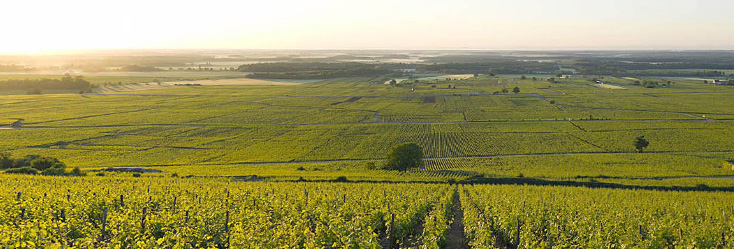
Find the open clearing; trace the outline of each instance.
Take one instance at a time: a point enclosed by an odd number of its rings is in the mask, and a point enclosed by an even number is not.
[[[116,92],[137,91],[162,89],[174,87],[174,85],[169,83],[159,83],[161,84],[153,83],[130,83],[132,84],[112,85],[107,85],[101,86],[93,90],[94,93],[107,93]]]
[[[425,81],[436,80],[457,79],[465,79],[474,78],[473,74],[455,74],[453,75],[426,75],[422,76],[418,75],[418,77],[414,79],[416,80],[420,80]],[[400,83],[401,82],[406,81],[411,79],[403,78],[396,79],[396,81]],[[386,84],[389,84],[389,81],[387,81]]]
[[[608,84],[596,84],[596,86],[600,88],[613,89],[622,90],[627,88],[625,88],[620,86]]]

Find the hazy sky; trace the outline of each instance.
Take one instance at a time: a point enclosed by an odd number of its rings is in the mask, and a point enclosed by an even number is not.
[[[457,0],[450,1],[414,0],[240,0],[225,1],[120,0],[21,0],[2,2],[0,52],[42,52],[62,49],[181,48],[241,49],[734,49],[734,1],[728,0]]]

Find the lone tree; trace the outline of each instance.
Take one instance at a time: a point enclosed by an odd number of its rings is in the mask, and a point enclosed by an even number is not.
[[[514,92],[512,93],[518,94],[520,91],[519,87],[515,87],[512,91]]]
[[[649,144],[649,142],[643,137],[645,136],[640,136],[638,137],[637,137],[634,143],[635,146],[639,153],[643,153],[643,151]]]
[[[388,153],[386,162],[385,169],[391,170],[395,170],[406,171],[411,168],[416,168],[421,166],[423,155],[422,148],[414,143],[407,143],[399,145],[392,148],[390,152]]]

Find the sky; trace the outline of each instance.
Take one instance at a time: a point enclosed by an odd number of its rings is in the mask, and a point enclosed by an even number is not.
[[[181,0],[25,0],[3,2],[3,10],[0,16],[0,53],[43,53],[84,49],[394,49],[398,50],[411,49],[565,50],[578,49],[734,49],[734,1],[728,0],[450,0],[443,1],[427,0],[223,0],[190,1]]]

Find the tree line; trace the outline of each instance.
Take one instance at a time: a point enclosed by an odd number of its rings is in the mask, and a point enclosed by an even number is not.
[[[74,76],[66,75],[59,79],[21,79],[23,80],[15,79],[0,81],[0,90],[27,90],[32,89],[55,90],[88,90],[91,86],[89,82],[85,80],[80,76]]]
[[[501,61],[497,61],[473,63],[452,63],[432,64],[416,65],[416,70],[423,72],[431,72],[453,74],[474,74],[478,73],[485,74],[522,74],[545,73],[549,73],[559,71],[556,65],[552,63],[542,63],[533,61],[503,60]]]
[[[240,65],[237,69],[238,71],[247,72],[287,72],[310,71],[333,71],[337,70],[360,69],[389,70],[393,70],[413,68],[412,64],[396,63],[383,63],[378,65],[353,62],[330,63],[320,62],[280,62],[276,63],[257,63]]]
[[[357,63],[331,63],[310,62],[306,63],[261,63],[244,65],[238,66],[238,71],[247,72],[256,72],[247,76],[249,78],[274,79],[325,79],[343,77],[374,77],[385,76],[398,77],[403,75],[402,71],[398,71],[394,65],[377,65]]]
[[[83,174],[79,168],[75,168],[70,172],[66,172],[66,164],[65,164],[56,158],[50,157],[43,157],[39,155],[26,155],[25,157],[17,158],[13,158],[9,152],[2,152],[0,155],[0,168],[6,170],[5,173],[26,174],[60,175],[74,175],[78,176]]]
[[[633,76],[666,76],[673,77],[677,76],[684,77],[708,77],[725,76],[725,72],[718,70],[707,70],[710,69],[734,69],[734,61],[730,60],[715,60],[711,59],[687,60],[680,58],[668,60],[655,60],[648,58],[643,58],[627,61],[621,59],[601,58],[583,58],[573,63],[573,66],[578,69],[581,74],[592,75]],[[654,71],[643,71],[645,70],[656,70]],[[690,70],[695,69],[695,71]]]
[[[15,72],[32,71],[36,69],[28,67],[22,65],[8,64],[3,64],[1,65],[0,66],[0,71],[3,72]]]
[[[150,66],[132,65],[128,65],[120,67],[119,71],[128,72],[147,72],[162,71],[161,69],[154,67]]]

